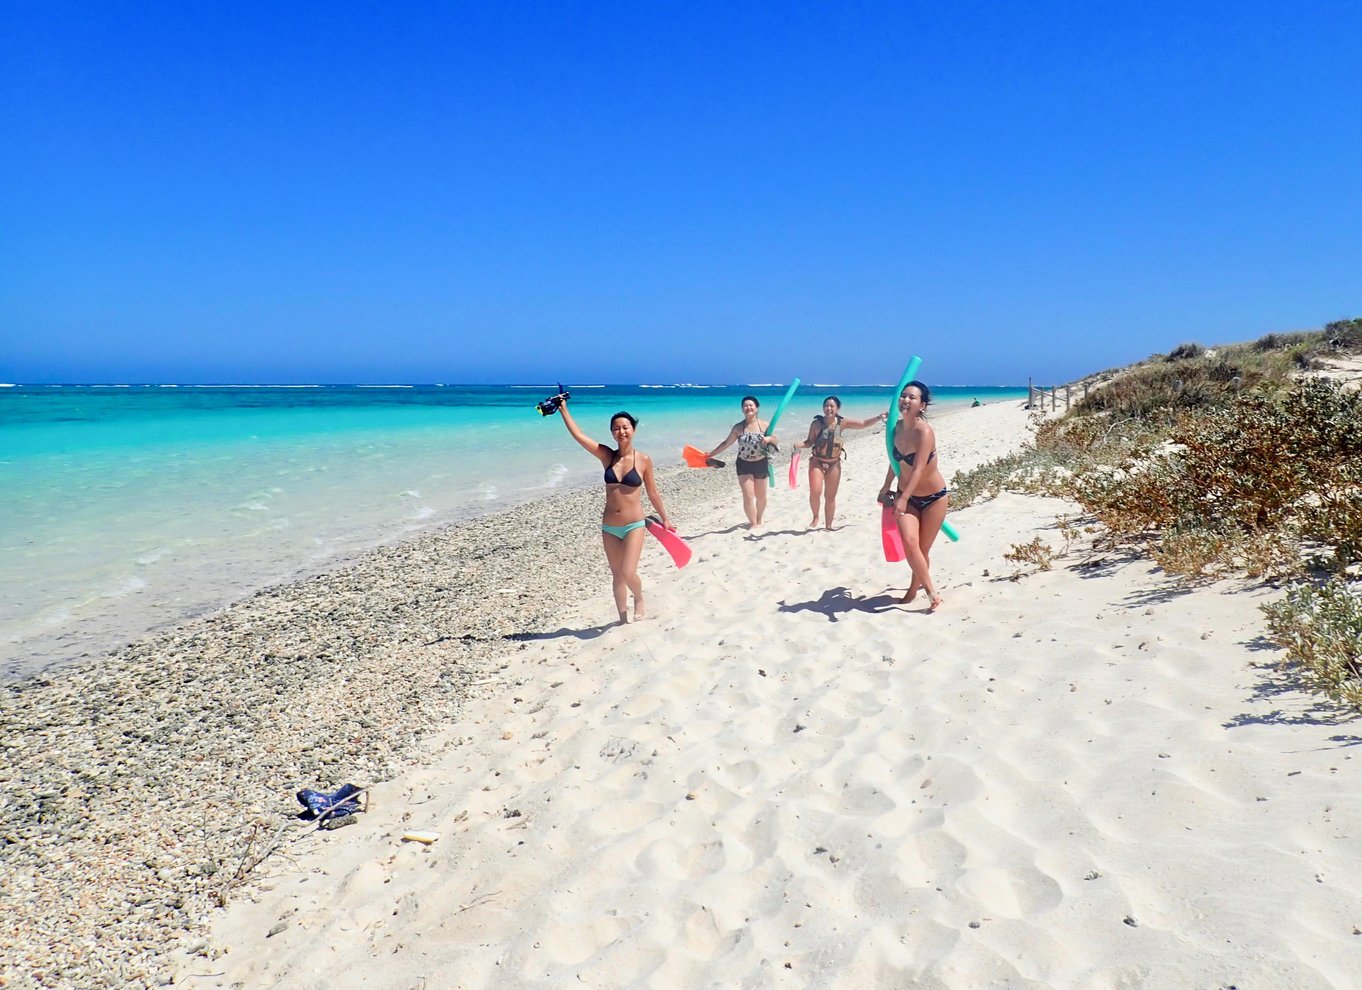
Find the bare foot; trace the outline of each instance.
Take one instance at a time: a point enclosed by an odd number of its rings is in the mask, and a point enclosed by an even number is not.
[[[920,587],[911,587],[900,600],[900,603],[907,604],[913,601]]]
[[[818,527],[819,523],[819,517],[816,513],[812,519],[808,527],[810,529],[814,529]]]
[[[646,615],[643,601],[641,599],[635,598],[634,603],[634,621],[638,621],[646,618]]]
[[[629,620],[627,611],[620,611],[619,614],[618,624],[623,625],[628,624]]]
[[[930,602],[930,607],[927,612],[932,613],[942,606],[943,602],[943,598],[938,594],[932,594]]]

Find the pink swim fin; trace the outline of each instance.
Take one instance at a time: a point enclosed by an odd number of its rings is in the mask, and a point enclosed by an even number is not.
[[[890,562],[896,562],[905,560],[905,553],[892,506],[884,505],[882,509],[882,544],[885,561]]]
[[[788,485],[790,489],[797,489],[798,485],[798,470],[800,458],[800,453],[796,450],[792,457],[789,470]]]
[[[659,542],[670,555],[678,568],[684,568],[691,558],[692,552],[685,542],[673,531],[667,529],[657,517],[649,516],[646,520],[646,528]]]

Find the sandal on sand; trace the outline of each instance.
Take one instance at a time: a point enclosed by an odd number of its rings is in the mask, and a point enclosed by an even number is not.
[[[304,820],[318,822],[319,828],[331,829],[350,824],[357,820],[353,816],[367,809],[367,789],[348,783],[329,793],[308,789],[299,790],[296,797],[307,810],[298,816]],[[365,794],[363,805],[356,797]]]

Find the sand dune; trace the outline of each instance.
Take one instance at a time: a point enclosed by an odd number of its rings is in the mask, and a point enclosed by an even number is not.
[[[1341,988],[1362,986],[1362,798],[1355,784],[1358,734],[1277,679],[1257,608],[1272,592],[1227,584],[1187,592],[1144,560],[1062,558],[1053,571],[1019,577],[1001,555],[1038,534],[1061,547],[1054,521],[1064,502],[1009,495],[951,516],[963,538],[932,553],[944,609],[897,605],[908,569],[882,562],[873,496],[883,475],[882,436],[864,436],[851,448],[835,532],[809,531],[805,490],[774,492],[764,534],[748,539],[737,496],[682,524],[696,559],[679,573],[656,551],[645,562],[653,619],[598,635],[545,637],[508,651],[496,682],[483,685],[435,760],[375,789],[370,810],[355,827],[309,836],[267,867],[259,886],[223,911],[208,942],[183,960],[178,982],[199,987],[502,987]],[[1005,404],[942,417],[937,432],[946,475],[1001,453],[1024,438],[1025,412]],[[607,588],[562,618],[566,630],[591,630],[612,613]],[[401,840],[413,828],[441,833],[430,846]]]

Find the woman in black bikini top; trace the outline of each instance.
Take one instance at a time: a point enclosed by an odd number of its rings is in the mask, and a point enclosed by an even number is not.
[[[893,459],[880,492],[882,503],[890,498],[891,485],[897,480],[899,489],[892,497],[896,522],[908,562],[912,570],[907,591],[901,602],[911,602],[919,589],[927,592],[930,603],[929,611],[935,611],[943,601],[931,579],[929,559],[930,549],[940,531],[949,503],[949,492],[937,461],[934,429],[925,418],[925,411],[930,402],[930,392],[926,385],[916,380],[905,386],[899,398],[900,419],[896,425],[893,440]]]
[[[606,499],[601,523],[603,547],[612,575],[612,589],[621,625],[627,623],[629,595],[633,597],[635,621],[645,617],[642,583],[637,571],[646,523],[640,491],[644,490],[665,527],[673,529],[655,484],[652,458],[634,447],[633,440],[637,420],[627,412],[617,412],[610,420],[611,432],[618,446],[613,448],[587,437],[573,420],[568,408],[568,399],[564,398],[558,408],[568,431],[577,442],[603,464]],[[621,477],[620,470],[627,464],[627,468]]]
[[[810,529],[818,527],[821,503],[824,509],[825,529],[832,530],[841,473],[841,463],[844,453],[842,443],[842,431],[862,429],[887,420],[888,412],[863,420],[851,420],[840,415],[841,401],[836,395],[825,397],[822,415],[813,417],[806,440],[794,446],[810,449],[808,477],[809,487],[809,502],[812,514]]]

